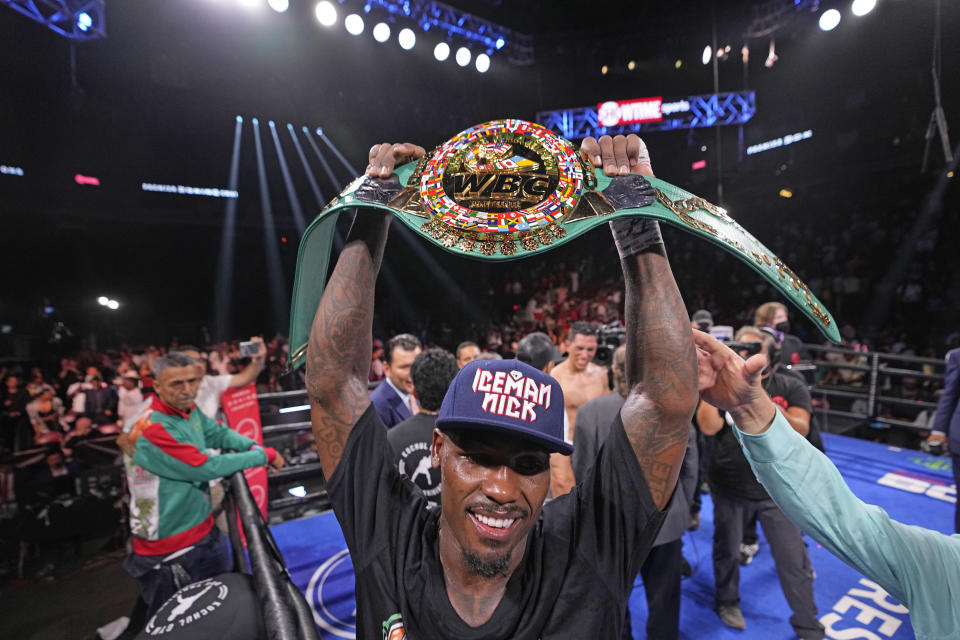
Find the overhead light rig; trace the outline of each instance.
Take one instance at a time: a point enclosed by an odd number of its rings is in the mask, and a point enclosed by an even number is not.
[[[5,4],[14,10],[47,27],[53,31],[73,41],[81,42],[106,38],[105,9],[105,0],[0,0],[0,4]]]
[[[519,66],[534,64],[534,46],[532,37],[512,30],[440,2],[429,0],[368,0],[366,6],[379,9],[399,18],[406,18],[414,21],[425,31],[436,29],[446,33],[448,37],[461,39],[490,55],[495,52],[506,57],[511,64]]]

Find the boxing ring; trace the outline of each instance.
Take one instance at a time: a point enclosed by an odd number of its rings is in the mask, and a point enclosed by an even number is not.
[[[894,519],[951,534],[956,493],[949,459],[832,434],[822,434],[828,454],[854,492],[866,502],[881,505]],[[782,594],[770,551],[761,532],[759,554],[750,565],[741,568],[741,608],[748,624],[744,633],[725,627],[713,611],[714,591],[711,554],[713,528],[712,505],[709,495],[704,495],[700,528],[685,535],[683,552],[694,570],[693,577],[683,580],[680,629],[682,638],[731,638],[784,639],[796,637],[788,622],[791,612]],[[353,569],[335,516],[330,512],[270,527],[293,581],[305,596],[321,638],[355,638],[355,605],[353,597]],[[905,609],[854,570],[841,562],[811,539],[805,537],[816,576],[814,591],[820,619],[827,629],[827,637],[854,637],[902,640],[915,638]],[[630,600],[634,637],[643,637],[647,606],[639,579]]]

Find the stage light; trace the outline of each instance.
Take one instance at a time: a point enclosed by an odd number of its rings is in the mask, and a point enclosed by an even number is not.
[[[106,306],[108,303],[110,299],[105,296],[101,296],[97,298],[97,302],[102,306]]]
[[[259,125],[259,121],[258,118],[254,117],[252,120],[252,124],[256,126],[257,125]]]
[[[315,131],[316,135],[322,137],[324,134],[323,130],[321,127],[317,127]],[[306,128],[303,129],[306,131]]]
[[[275,125],[274,121],[270,120],[268,123],[268,126],[273,127],[275,127]]]
[[[304,486],[300,485],[295,487],[288,489],[288,493],[293,496],[299,498],[303,498],[307,496],[307,492]]]
[[[374,26],[372,33],[375,40],[381,43],[386,42],[390,37],[390,28],[385,22],[380,22]]]
[[[449,45],[445,42],[441,42],[436,45],[434,51],[434,55],[437,61],[445,61],[449,57],[450,49]]]
[[[324,0],[316,4],[315,13],[317,19],[323,26],[330,27],[336,23],[337,19],[337,11],[333,4],[329,0]]]
[[[287,11],[289,7],[289,0],[268,0],[268,4],[275,12],[282,13]]]
[[[242,123],[243,121],[243,120],[242,116],[238,115],[236,117],[236,122],[238,123]]]
[[[710,45],[707,45],[704,49],[702,55],[702,63],[705,65],[709,64],[712,57],[712,49]]]
[[[768,55],[763,65],[767,68],[771,68],[774,64],[779,58],[775,51],[775,42],[772,38],[769,44],[769,48]]]
[[[706,161],[704,160],[699,160],[694,162],[693,162],[691,166],[692,170],[700,170],[705,168],[706,166]]]
[[[481,73],[485,73],[489,69],[490,65],[490,60],[489,56],[484,53],[480,53],[476,58],[475,64],[477,71]]]
[[[677,59],[674,64],[675,68],[675,69],[679,69],[682,67],[682,63],[683,64],[681,59]]]
[[[606,75],[608,73],[609,69],[607,65],[602,65],[601,70],[600,70],[602,75]]]
[[[120,306],[118,301],[110,299],[106,304],[107,307],[112,310],[117,310]]]
[[[464,67],[470,62],[472,55],[470,51],[467,47],[460,47],[457,51],[455,57],[456,61],[459,66]]]
[[[415,46],[416,40],[415,32],[409,28],[403,28],[398,35],[398,42],[403,50],[410,50]]]
[[[357,36],[362,34],[364,30],[364,23],[362,18],[357,14],[350,14],[345,18],[344,25],[348,33]]]
[[[495,45],[498,50],[503,48],[504,44],[505,46],[505,41],[503,37],[498,37],[497,41],[496,41]]]
[[[946,175],[948,179],[949,178],[953,178],[954,176],[954,171],[950,170],[952,171],[948,171]]]
[[[306,411],[310,409],[310,405],[298,405],[294,406],[286,407],[279,409],[279,413],[282,414]]]
[[[851,10],[854,15],[860,17],[865,15],[874,9],[876,5],[876,0],[853,0],[851,7]]]
[[[829,9],[823,13],[819,19],[819,26],[822,31],[830,31],[837,27],[841,20],[841,15],[839,11],[835,9]]]
[[[741,49],[741,53],[742,59],[743,64],[747,64],[749,61],[749,48],[747,44],[744,44]]]
[[[793,194],[791,190],[786,188],[782,188],[779,192],[779,196],[783,198],[788,198],[786,199],[792,198]]]
[[[627,65],[628,70],[632,71],[635,70],[636,66],[636,62],[634,60],[630,60]]]
[[[86,12],[81,12],[76,18],[77,27],[82,31],[86,32],[93,24],[93,20],[91,16]]]

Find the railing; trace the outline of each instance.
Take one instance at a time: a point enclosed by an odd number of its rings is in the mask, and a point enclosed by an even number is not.
[[[292,582],[281,554],[257,506],[242,471],[230,476],[230,490],[224,500],[237,570],[244,573],[252,573],[254,588],[261,606],[265,629],[270,640],[317,640],[317,634],[311,611],[302,594]],[[246,539],[249,556],[249,566],[243,553],[236,514],[239,514],[239,520]]]
[[[919,390],[921,381],[937,383],[942,386],[945,361],[941,359],[813,345],[804,345],[806,349],[821,357],[814,360],[815,380],[811,387],[811,395],[825,406],[814,407],[815,413],[823,417],[829,430],[829,418],[839,418],[843,425],[865,424],[875,428],[895,428],[926,431],[937,406],[931,392],[927,399],[906,398],[884,393],[895,386],[895,382],[911,378]],[[826,384],[832,371],[848,372],[847,379],[839,384]],[[913,420],[889,415],[894,410],[913,415]],[[917,422],[923,411],[927,411],[928,421]],[[851,359],[851,362],[837,361],[836,356]]]
[[[283,469],[270,474],[269,505],[270,522],[290,519],[330,508],[321,466],[312,447],[313,439],[309,417],[309,407],[306,389],[258,394],[262,423],[262,431],[265,443],[280,450],[289,464]],[[377,383],[370,383],[370,389],[376,388]]]

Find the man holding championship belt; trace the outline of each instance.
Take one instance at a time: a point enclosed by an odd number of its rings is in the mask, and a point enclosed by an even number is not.
[[[632,584],[658,533],[676,485],[697,396],[697,356],[686,311],[666,257],[658,222],[674,225],[733,254],[763,276],[835,341],[839,337],[832,317],[790,269],[717,206],[654,177],[645,145],[636,135],[585,139],[580,149],[538,124],[517,120],[498,120],[470,127],[430,152],[411,144],[379,144],[371,148],[365,175],[356,179],[318,215],[301,240],[291,313],[290,366],[306,365],[316,447],[327,481],[327,490],[347,542],[355,569],[358,638],[389,638],[513,638],[620,637]],[[441,510],[430,510],[392,463],[387,436],[366,392],[376,283],[391,219],[396,218],[427,242],[472,260],[514,260],[552,249],[600,225],[610,226],[624,274],[628,395],[589,471],[571,492],[545,504],[550,481],[550,454],[570,455],[573,447],[563,439],[564,397],[557,380],[519,360],[469,362],[459,371],[443,398],[431,444],[431,463],[441,474]],[[326,276],[338,215],[353,208],[360,209],[328,282]]]
[[[386,435],[366,392],[376,279],[391,218],[360,211],[322,297],[312,327],[306,362],[314,432],[331,499],[355,565],[358,637],[371,638],[402,628],[415,638],[520,638],[619,637],[626,602],[638,569],[657,534],[675,486],[696,401],[696,359],[686,311],[669,267],[656,221],[623,220],[612,226],[625,277],[630,394],[592,473],[572,493],[544,505],[549,483],[549,453],[572,451],[563,439],[563,399],[559,384],[549,376],[517,361],[479,361],[467,364],[451,384],[438,417],[431,450],[432,464],[441,469],[442,511],[426,510],[426,501],[403,482],[391,460]],[[610,174],[653,173],[639,137],[584,141],[585,152],[601,158]],[[389,178],[398,160],[422,157],[424,150],[409,144],[373,146],[366,175]]]

